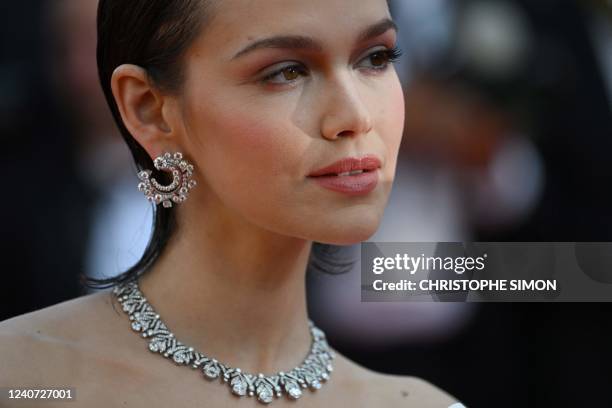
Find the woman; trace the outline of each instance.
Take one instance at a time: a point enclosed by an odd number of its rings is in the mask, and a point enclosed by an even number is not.
[[[346,245],[364,241],[376,231],[392,186],[404,119],[403,93],[392,63],[400,54],[395,47],[396,29],[384,0],[329,0],[294,1],[198,0],[101,0],[98,12],[98,64],[101,82],[112,111],[141,171],[139,188],[156,207],[154,234],[141,261],[120,277],[99,283],[113,283],[113,288],[5,321],[0,326],[0,384],[5,386],[72,387],[83,406],[239,406],[246,403],[298,404],[302,406],[384,406],[447,407],[455,402],[451,396],[420,379],[376,373],[352,362],[327,345],[324,334],[308,321],[304,275],[318,243]],[[207,381],[185,366],[197,368]]]

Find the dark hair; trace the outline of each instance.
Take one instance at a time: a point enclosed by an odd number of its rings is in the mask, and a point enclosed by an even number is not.
[[[156,173],[151,157],[132,136],[124,125],[111,89],[111,77],[115,68],[123,64],[135,64],[145,69],[149,78],[160,90],[171,94],[180,92],[183,84],[183,56],[188,47],[203,30],[214,14],[213,2],[208,0],[100,0],[98,7],[97,26],[97,62],[100,82],[114,119],[133,156],[137,171],[150,168],[158,178],[164,179],[167,175]],[[81,284],[91,289],[103,289],[144,274],[158,258],[171,238],[177,226],[174,209],[154,205],[154,217],[152,233],[147,246],[140,260],[126,271],[114,277],[98,279],[81,274]],[[350,247],[324,244],[314,242],[307,269],[330,273],[342,273],[350,270],[356,260]]]

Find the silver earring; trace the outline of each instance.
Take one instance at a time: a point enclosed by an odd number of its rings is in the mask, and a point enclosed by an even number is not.
[[[173,177],[171,184],[165,186],[158,183],[155,179],[151,177],[152,170],[144,170],[139,173],[138,177],[141,181],[138,185],[138,189],[145,194],[147,200],[156,204],[162,203],[164,208],[171,208],[173,202],[178,204],[184,202],[187,198],[189,191],[197,184],[195,180],[191,180],[193,174],[194,166],[186,161],[183,157],[182,153],[178,152],[172,154],[167,152],[162,155],[155,158],[154,165],[157,170],[171,172]]]

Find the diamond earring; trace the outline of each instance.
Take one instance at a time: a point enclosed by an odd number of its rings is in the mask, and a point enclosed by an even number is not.
[[[171,208],[173,202],[178,204],[184,202],[187,198],[189,191],[197,184],[195,180],[191,180],[193,174],[194,166],[186,161],[183,157],[182,153],[178,152],[172,154],[167,152],[162,155],[155,158],[154,165],[157,170],[171,172],[173,177],[171,184],[165,186],[158,183],[155,179],[151,177],[152,170],[144,170],[139,173],[138,177],[141,181],[138,185],[138,189],[145,194],[147,200],[156,204],[162,203],[164,208]]]

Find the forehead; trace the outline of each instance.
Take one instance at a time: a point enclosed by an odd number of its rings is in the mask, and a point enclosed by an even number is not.
[[[216,0],[214,17],[192,46],[192,51],[199,53],[209,52],[230,54],[251,41],[278,34],[294,34],[312,37],[332,46],[336,43],[345,44],[354,40],[356,35],[365,27],[390,16],[387,0]]]

